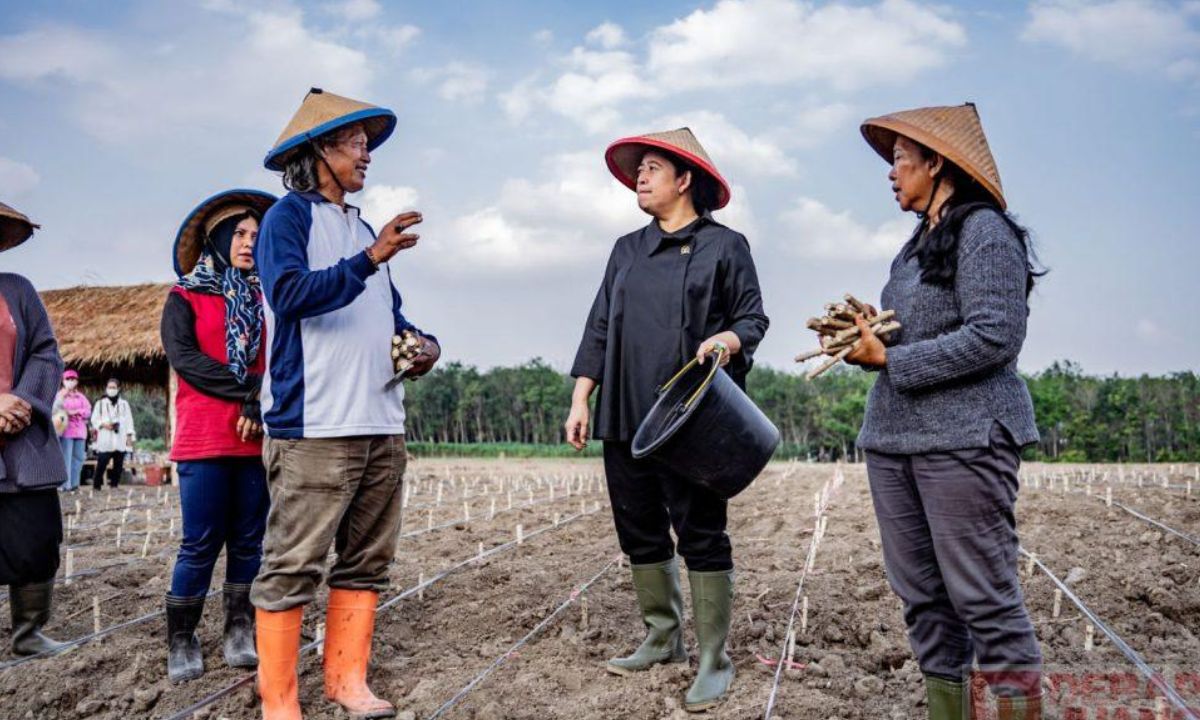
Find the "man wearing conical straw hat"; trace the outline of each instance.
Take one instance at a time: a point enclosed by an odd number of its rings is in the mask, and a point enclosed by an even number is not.
[[[858,446],[864,450],[889,581],[904,603],[910,643],[925,677],[929,719],[965,718],[965,677],[975,660],[996,697],[1000,720],[1041,718],[1041,652],[1021,594],[1016,564],[1019,546],[1014,516],[1021,448],[1039,439],[1030,395],[1016,368],[1026,332],[1027,298],[1036,277],[1027,233],[1009,214],[999,174],[974,104],[960,106],[919,108],[865,120],[860,130],[870,146],[892,166],[887,179],[899,207],[921,218],[912,236],[894,259],[881,306],[894,310],[903,327],[885,346],[859,316],[862,343],[845,361],[880,371],[869,397]]]
[[[690,359],[718,363],[743,390],[755,350],[769,326],[747,238],[714,220],[710,214],[730,202],[730,187],[689,128],[619,139],[606,152],[607,165],[617,180],[635,192],[639,208],[652,217],[650,224],[617,240],[586,324],[571,373],[577,379],[566,427],[567,440],[579,450],[586,445],[589,427],[588,397],[599,386],[593,435],[603,441],[605,468],[619,544],[630,560],[633,581],[647,634],[633,654],[608,660],[607,670],[620,676],[648,670],[658,663],[688,662],[682,627],[683,604],[676,552],[685,559],[692,595],[699,660],[695,678],[684,699],[687,711],[699,712],[716,706],[732,685],[735,667],[725,648],[732,616],[734,574],[730,539],[726,533],[727,501],[716,493],[650,458],[634,459],[631,440],[657,398],[656,389]]]
[[[407,321],[387,263],[399,252],[415,245],[419,236],[406,231],[422,220],[419,212],[400,213],[375,233],[345,196],[363,189],[372,152],[391,135],[397,120],[394,112],[313,88],[264,160],[267,168],[280,171],[289,193],[267,211],[254,252],[264,295],[268,336],[267,372],[260,391],[266,435],[263,451],[271,499],[261,567],[250,594],[256,609],[259,691],[265,720],[293,720],[301,716],[297,688],[297,664],[303,607],[314,599],[331,543],[338,554],[328,578],[330,588],[324,643],[324,693],[356,718],[393,717],[396,708],[370,691],[366,680],[378,593],[385,588],[401,520],[401,485],[405,464],[403,385],[394,385],[393,340],[403,335],[416,351],[407,372],[414,378],[429,371],[441,353],[436,341]]]
[[[0,273],[0,585],[8,585],[12,625],[11,650],[17,656],[49,654],[65,647],[41,632],[49,619],[63,533],[58,488],[66,478],[66,468],[52,421],[52,408],[64,368],[47,314],[35,289],[26,278],[12,273]],[[0,253],[12,249],[29,239],[38,225],[10,206],[0,203]]]

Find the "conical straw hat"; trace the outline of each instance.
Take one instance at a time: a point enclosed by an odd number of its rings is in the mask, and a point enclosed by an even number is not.
[[[344,126],[358,122],[363,124],[368,138],[368,150],[373,151],[389,137],[395,128],[397,118],[391,110],[333,94],[318,88],[311,88],[297,111],[283,131],[264,160],[266,169],[282,171],[286,154],[314,138]]]
[[[609,169],[617,179],[632,190],[636,190],[637,168],[643,154],[650,149],[663,150],[680,157],[708,173],[718,184],[717,210],[727,205],[731,198],[730,186],[720,174],[704,149],[689,128],[685,127],[674,130],[624,138],[613,142],[606,150],[605,157]]]
[[[40,227],[23,214],[4,203],[0,203],[0,252],[8,250],[21,244],[31,236],[34,230]]]
[[[216,225],[225,219],[249,210],[254,211],[261,218],[277,199],[273,194],[250,189],[234,189],[219,193],[205,200],[189,213],[178,231],[173,250],[175,272],[181,278],[193,270],[201,254],[206,239]]]
[[[893,163],[893,148],[897,135],[902,135],[927,147],[949,160],[982,185],[996,200],[1002,210],[1007,207],[998,170],[985,136],[977,110],[973,102],[957,106],[928,107],[897,112],[866,120],[861,127],[861,132],[868,143],[889,163]]]

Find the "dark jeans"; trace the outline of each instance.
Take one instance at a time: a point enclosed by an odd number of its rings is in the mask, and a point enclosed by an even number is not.
[[[1019,448],[998,422],[990,435],[990,447],[913,455],[867,452],[867,467],[889,583],[903,602],[910,643],[923,673],[961,681],[975,657],[984,673],[1015,671],[1016,684],[1029,684],[1026,690],[1036,692],[1042,657],[1018,581],[1018,537],[1013,513],[1018,490]],[[1020,681],[1021,670],[1031,671]]]
[[[651,459],[634,459],[628,442],[603,441],[606,478],[620,547],[633,564],[649,564],[663,562],[676,556],[676,547],[691,571],[725,571],[733,568],[730,539],[726,533],[727,502],[707,489],[691,482]],[[678,540],[677,546],[670,535],[673,527]]]
[[[57,490],[52,488],[12,493],[0,493],[0,585],[23,585],[53,580],[59,568],[59,550],[63,535],[61,509]]]
[[[178,462],[183,522],[183,536],[172,578],[171,595],[187,598],[204,596],[209,590],[214,567],[222,548],[226,548],[225,583],[250,584],[259,570],[269,498],[264,469],[259,457],[247,457]]]
[[[99,490],[103,488],[103,476],[111,461],[112,470],[109,476],[109,486],[113,488],[118,486],[123,473],[124,460],[125,452],[98,452],[94,474],[92,478],[94,489]]]

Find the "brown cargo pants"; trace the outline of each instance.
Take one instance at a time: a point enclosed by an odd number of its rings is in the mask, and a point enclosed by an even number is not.
[[[324,572],[331,542],[337,554],[327,580],[331,588],[383,591],[388,587],[388,570],[394,554],[401,523],[402,480],[407,458],[404,435],[332,438],[264,439],[263,455],[271,500],[264,543],[264,557],[250,594],[254,606],[267,611],[281,611],[312,602]]]

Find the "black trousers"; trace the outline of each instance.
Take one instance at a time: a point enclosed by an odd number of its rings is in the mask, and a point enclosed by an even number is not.
[[[44,490],[0,494],[0,585],[21,585],[46,582],[53,579],[59,569],[59,547],[63,537],[61,512],[57,488]]]
[[[993,426],[989,447],[912,455],[899,455],[866,452],[868,478],[880,532],[888,580],[903,604],[910,643],[923,672],[950,679],[960,680],[976,660],[995,690],[998,678],[1024,692],[1036,692],[1042,659],[1035,632],[1025,607],[1018,576],[1018,541],[1014,511],[1018,490],[1019,448],[999,422]]]
[[[604,441],[603,450],[607,483],[620,547],[633,564],[652,564],[670,560],[678,552],[692,571],[725,571],[733,568],[730,539],[726,533],[727,517],[727,501],[651,459],[633,459],[629,442]],[[678,540],[677,544],[671,537],[672,527]]]
[[[93,477],[93,485],[96,490],[102,489],[104,473],[111,461],[112,469],[109,478],[109,486],[113,488],[118,487],[123,471],[125,452],[98,452],[97,460]]]

